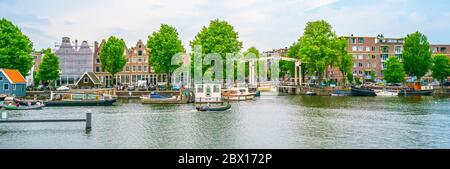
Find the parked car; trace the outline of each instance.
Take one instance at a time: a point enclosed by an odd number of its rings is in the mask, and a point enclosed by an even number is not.
[[[443,86],[450,86],[450,81],[447,81],[443,83]]]
[[[172,85],[171,89],[176,91],[180,90],[180,87],[177,85]]]
[[[160,85],[159,84],[158,89],[162,91],[166,90],[166,86],[164,85]]]
[[[149,85],[148,90],[153,91],[155,91],[157,88],[157,86],[155,85]]]
[[[37,88],[38,91],[43,91],[51,89],[50,88],[46,86],[43,85],[39,85]]]

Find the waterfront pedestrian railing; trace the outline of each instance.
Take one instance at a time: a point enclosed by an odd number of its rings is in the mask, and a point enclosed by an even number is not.
[[[0,121],[0,123],[46,123],[51,122],[49,123],[56,122],[84,122],[86,123],[85,128],[86,130],[90,130],[92,127],[91,122],[92,124],[92,113],[86,113],[86,119],[42,119],[24,120],[9,120],[8,121],[6,112],[2,112],[2,117]]]

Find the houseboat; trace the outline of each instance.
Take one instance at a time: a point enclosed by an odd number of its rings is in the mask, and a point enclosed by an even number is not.
[[[398,95],[401,96],[429,96],[433,94],[434,90],[433,91],[433,86],[424,86],[419,82],[412,82],[407,84],[408,86],[408,88],[407,89],[403,89],[399,91]]]
[[[50,100],[43,102],[47,106],[111,106],[117,101],[110,95],[99,95],[95,94],[79,93],[57,93],[51,92],[50,96]]]
[[[222,85],[217,83],[207,83],[203,84],[195,84],[195,88],[194,95],[195,95],[194,102],[197,103],[221,103],[223,102],[222,97]]]

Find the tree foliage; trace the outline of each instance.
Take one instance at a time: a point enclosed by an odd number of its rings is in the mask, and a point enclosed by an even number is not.
[[[432,66],[432,62],[430,46],[426,36],[419,32],[417,32],[407,35],[404,41],[402,57],[403,59],[403,66],[406,73],[410,76],[415,76],[418,80],[427,73]]]
[[[385,79],[387,83],[399,83],[404,81],[405,79],[405,72],[402,64],[395,56],[391,56],[386,62],[386,68],[384,71],[384,79]]]
[[[18,69],[21,74],[25,76],[27,75],[33,65],[33,58],[31,55],[33,46],[28,37],[22,33],[20,29],[11,22],[3,18],[0,21],[0,68],[14,69]]]
[[[440,81],[442,86],[444,80],[448,78],[450,75],[450,58],[447,56],[442,54],[438,54],[433,57],[432,76],[435,79]]]
[[[332,26],[324,20],[318,20],[320,21],[308,22],[306,26],[303,34],[297,43],[293,45],[287,55],[295,56],[299,56],[303,63],[306,63],[306,71],[311,75],[315,75],[319,77],[319,81],[321,81],[324,75],[325,70],[329,67],[340,66],[340,57],[345,57],[347,54],[347,44],[345,39],[338,38],[336,34],[332,30]]]
[[[226,59],[226,54],[228,53],[233,54],[237,54],[241,52],[242,46],[242,42],[238,40],[239,37],[237,32],[234,30],[233,26],[227,22],[216,19],[211,21],[208,27],[203,27],[201,31],[197,33],[194,39],[189,43],[194,52],[194,47],[198,45],[201,46],[202,52],[202,59],[206,54],[217,53],[222,57],[224,65],[224,72],[223,77],[226,77],[225,67]],[[203,70],[204,71],[209,67],[204,67]]]
[[[122,71],[126,63],[125,51],[126,47],[125,42],[121,39],[111,36],[111,38],[110,36],[106,42],[105,42],[100,50],[100,59],[101,65],[103,70],[105,70],[111,74],[113,78],[113,84],[115,81],[115,76],[118,72]]]
[[[44,57],[43,55],[42,61],[39,66],[39,69],[37,73],[37,78],[34,80],[45,82],[43,83],[47,83],[54,84],[50,82],[54,82],[60,78],[59,59],[56,55],[57,54],[52,53],[51,49],[49,48],[45,50],[43,50]]]
[[[169,25],[165,24],[161,24],[160,29],[152,34],[149,38],[148,36],[147,47],[150,51],[151,55],[150,63],[152,67],[156,73],[171,73],[177,69],[179,65],[171,65],[172,58],[175,54],[180,53],[184,53],[185,50],[179,37],[177,30],[173,27]]]

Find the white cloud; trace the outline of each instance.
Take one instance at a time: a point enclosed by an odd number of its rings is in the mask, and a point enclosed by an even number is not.
[[[414,4],[409,0],[389,1],[385,0],[338,6],[333,4],[339,4],[338,0],[287,0],[283,1],[275,0],[230,0],[226,1],[198,0],[170,0],[166,1],[154,0],[97,0],[93,2],[87,0],[67,1],[46,0],[38,1],[17,1],[16,6],[5,7],[19,11],[26,11],[27,15],[33,15],[46,21],[44,22],[34,22],[21,19],[17,24],[26,29],[38,48],[50,47],[55,42],[59,42],[62,36],[68,36],[79,40],[98,41],[111,35],[115,35],[124,38],[129,46],[134,45],[138,39],[146,40],[148,35],[157,30],[161,23],[171,24],[177,28],[187,50],[190,51],[189,42],[203,26],[208,25],[210,20],[216,18],[225,20],[232,24],[239,33],[240,40],[244,42],[244,50],[251,46],[255,46],[261,50],[268,50],[288,46],[302,34],[306,22],[321,19],[325,19],[331,23],[339,35],[355,34],[359,35],[372,36],[383,33],[388,36],[397,37],[418,29],[426,31],[437,30],[450,27],[446,23],[429,16],[421,11],[413,11],[406,9],[407,4]],[[450,18],[450,13],[444,10],[443,19]],[[21,14],[11,10],[10,13]]]

